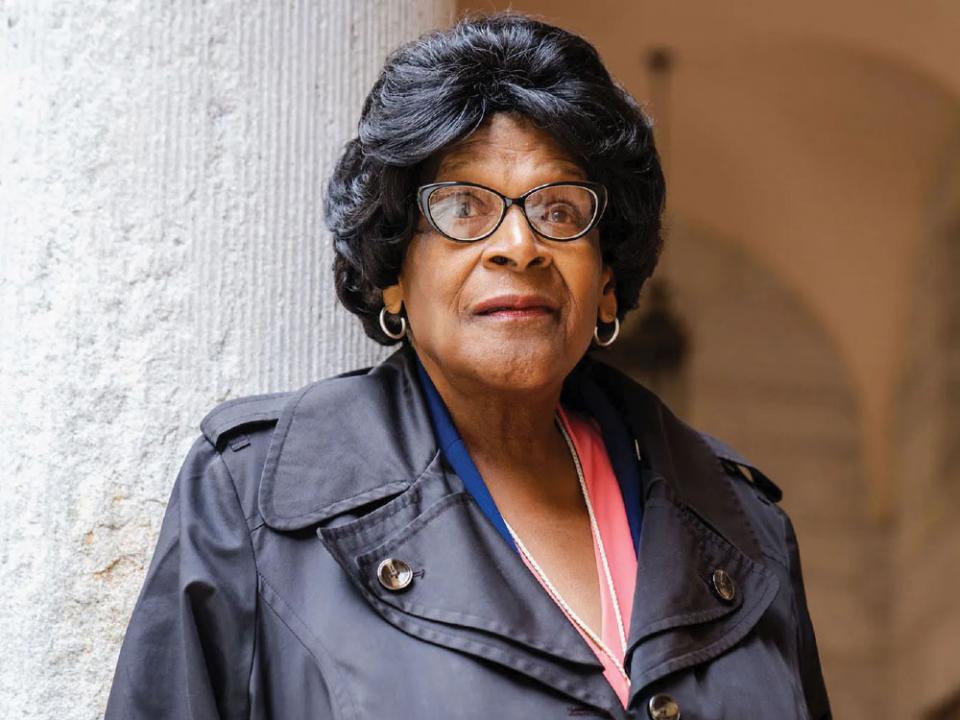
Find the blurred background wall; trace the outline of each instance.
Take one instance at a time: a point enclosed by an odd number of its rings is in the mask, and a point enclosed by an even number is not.
[[[839,719],[914,718],[941,720],[960,718],[960,598],[960,437],[960,41],[960,3],[843,0],[720,4],[706,0],[516,0],[508,5],[581,33],[596,45],[611,71],[651,113],[668,177],[667,249],[656,278],[611,354],[616,363],[656,389],[693,424],[725,439],[757,462],[784,489],[783,505],[797,525],[807,590],[834,712]],[[504,9],[508,3],[460,1],[460,10]]]
[[[292,387],[384,356],[335,305],[328,269],[332,257],[319,212],[323,182],[344,141],[353,133],[363,98],[389,49],[466,11],[503,9],[506,3],[444,0],[131,0],[124,2],[0,0],[0,402],[4,448],[13,448],[0,494],[0,580],[7,594],[0,618],[0,718],[95,718],[102,713],[122,632],[146,568],[172,479],[205,411],[222,398]],[[780,484],[797,527],[809,600],[836,718],[960,719],[960,472],[954,465],[960,445],[960,4],[935,0],[732,3],[607,0],[510,3],[584,35],[598,47],[610,70],[652,115],[668,181],[667,249],[662,265],[609,357],[662,394],[687,420],[737,446]]]

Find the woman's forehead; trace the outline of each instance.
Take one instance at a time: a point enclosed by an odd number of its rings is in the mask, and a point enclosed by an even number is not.
[[[441,153],[437,168],[437,177],[472,171],[504,170],[509,171],[533,167],[543,172],[586,177],[583,169],[553,136],[522,119],[518,120],[498,114],[469,136],[454,143]]]

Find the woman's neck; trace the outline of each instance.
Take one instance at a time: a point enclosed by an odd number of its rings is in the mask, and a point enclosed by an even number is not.
[[[472,459],[488,483],[508,482],[511,477],[528,484],[540,485],[535,478],[556,489],[549,479],[558,466],[567,467],[571,462],[565,440],[556,425],[555,416],[562,388],[562,381],[555,386],[521,391],[514,388],[491,387],[477,381],[449,376],[427,359],[423,363]]]

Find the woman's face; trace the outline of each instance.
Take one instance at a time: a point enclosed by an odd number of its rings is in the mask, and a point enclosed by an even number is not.
[[[589,347],[597,321],[612,322],[616,312],[612,270],[603,265],[597,228],[576,240],[561,242],[546,239],[532,230],[519,207],[513,205],[494,234],[474,243],[460,243],[447,239],[432,229],[423,216],[407,249],[397,284],[384,290],[384,301],[391,314],[406,310],[409,340],[433,377],[438,370],[445,379],[514,390],[556,389]],[[447,149],[440,157],[435,182],[460,181],[480,183],[510,197],[518,197],[535,186],[554,181],[580,181],[590,179],[551,136],[523,119],[499,113],[476,132]]]

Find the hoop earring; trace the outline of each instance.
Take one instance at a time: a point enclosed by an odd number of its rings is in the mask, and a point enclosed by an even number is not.
[[[602,347],[606,347],[612,344],[616,339],[620,330],[619,318],[615,317],[614,324],[614,330],[611,336],[605,341],[601,341],[597,331],[599,327],[595,327],[594,332],[594,338],[598,346]]]
[[[401,325],[399,332],[393,332],[389,330],[386,324],[385,318],[387,310],[385,306],[383,306],[379,314],[379,323],[382,330],[388,337],[394,340],[400,340],[406,335],[406,319],[401,315],[399,316]]]

